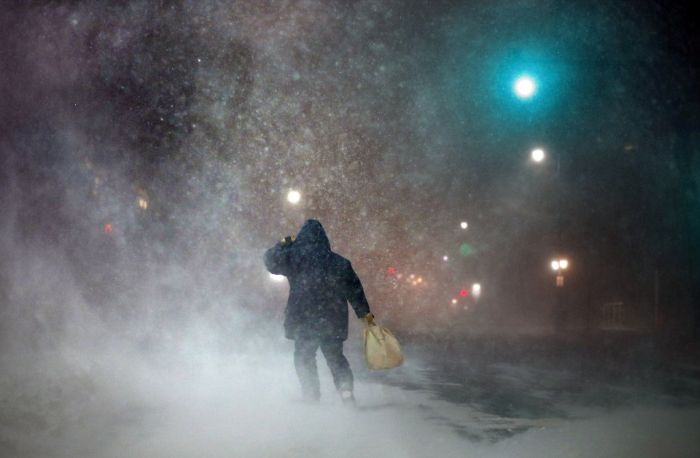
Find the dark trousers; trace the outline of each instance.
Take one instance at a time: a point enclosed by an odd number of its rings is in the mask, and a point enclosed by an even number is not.
[[[343,353],[343,341],[338,339],[297,338],[295,342],[294,361],[297,374],[301,385],[303,398],[307,400],[320,400],[320,386],[316,363],[316,353],[319,345],[332,374],[335,386],[338,391],[353,390],[353,375],[348,362]]]

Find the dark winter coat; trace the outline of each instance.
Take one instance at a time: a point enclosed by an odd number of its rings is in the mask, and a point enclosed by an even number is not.
[[[359,319],[370,313],[369,306],[360,281],[348,260],[331,251],[330,244],[321,223],[315,220],[307,220],[293,242],[280,242],[265,252],[264,259],[265,265],[271,273],[284,275],[289,279],[290,291],[286,309],[284,326],[286,337],[290,339],[305,338],[333,338],[345,340],[348,334],[348,301]]]

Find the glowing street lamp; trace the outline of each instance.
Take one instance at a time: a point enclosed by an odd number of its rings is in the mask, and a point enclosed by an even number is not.
[[[528,99],[532,97],[535,93],[537,88],[534,79],[531,77],[526,75],[522,75],[515,81],[513,89],[517,97],[521,99]]]
[[[553,271],[565,270],[567,269],[569,265],[569,261],[567,259],[563,258],[561,259],[556,259],[552,260],[550,264]]]
[[[468,227],[468,223],[466,221],[462,221],[460,224],[461,229],[466,230]]]
[[[531,151],[531,160],[536,163],[540,163],[544,160],[546,155],[544,150],[540,148],[537,148]]]
[[[556,278],[556,287],[564,287],[564,278],[563,271],[567,269],[569,265],[569,261],[565,258],[555,259],[551,260],[550,265],[553,271],[555,271],[557,275]]]
[[[287,201],[290,203],[295,205],[299,203],[301,199],[301,194],[299,191],[295,190],[290,190],[287,194]]]
[[[477,298],[480,297],[481,293],[481,285],[478,283],[474,283],[472,286],[471,290],[473,297]]]
[[[442,261],[448,261],[449,259],[450,258],[446,255],[444,255],[442,259],[444,260]]]

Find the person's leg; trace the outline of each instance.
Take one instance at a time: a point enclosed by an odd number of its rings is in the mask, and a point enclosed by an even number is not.
[[[340,393],[347,392],[353,393],[353,375],[351,369],[347,360],[343,354],[343,341],[338,339],[331,339],[321,341],[321,349],[331,371],[336,388]]]
[[[296,370],[301,386],[303,399],[307,401],[318,401],[320,398],[320,384],[318,376],[316,361],[316,354],[319,344],[318,340],[312,339],[297,338],[295,341],[294,360]]]

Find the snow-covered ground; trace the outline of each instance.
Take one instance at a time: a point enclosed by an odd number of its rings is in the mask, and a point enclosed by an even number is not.
[[[683,404],[663,397],[634,400],[638,392],[611,385],[608,394],[617,390],[626,401],[616,406],[565,402],[549,415],[497,415],[487,401],[500,398],[505,390],[522,390],[522,397],[548,398],[550,391],[568,379],[566,372],[546,374],[528,365],[494,364],[490,386],[480,393],[485,404],[451,398],[444,393],[468,391],[473,381],[454,372],[450,380],[435,372],[435,366],[414,350],[404,367],[387,375],[373,376],[360,368],[356,346],[347,346],[358,377],[356,390],[358,409],[344,408],[333,392],[330,377],[319,355],[324,399],[319,406],[299,403],[289,343],[281,341],[258,351],[213,351],[208,342],[187,339],[175,347],[148,351],[122,342],[102,342],[92,348],[64,347],[38,353],[25,353],[14,362],[7,353],[2,362],[6,370],[1,377],[0,455],[10,457],[358,457],[378,456],[393,457],[700,457],[697,427],[700,422],[700,407],[690,399]],[[542,390],[533,392],[533,378]]]

